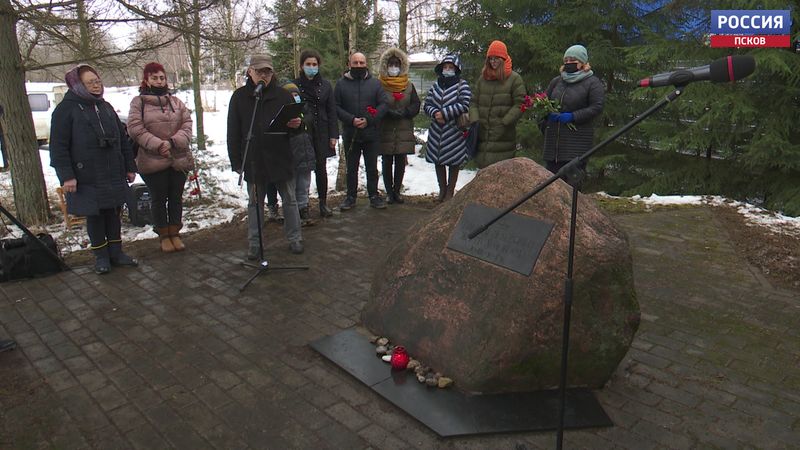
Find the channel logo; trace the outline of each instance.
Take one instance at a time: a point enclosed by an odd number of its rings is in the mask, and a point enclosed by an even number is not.
[[[790,31],[791,27],[791,16],[789,10],[712,10],[711,14],[712,32],[710,44],[712,48],[718,48],[741,47],[746,48],[791,47]]]

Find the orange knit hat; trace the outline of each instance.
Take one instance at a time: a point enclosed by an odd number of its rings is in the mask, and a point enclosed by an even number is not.
[[[506,45],[502,41],[496,40],[492,41],[488,49],[486,57],[499,57],[505,59],[505,64],[504,68],[506,77],[510,75],[512,70],[512,59],[508,53]]]

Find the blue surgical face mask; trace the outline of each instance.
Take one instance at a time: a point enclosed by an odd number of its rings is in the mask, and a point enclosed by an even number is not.
[[[297,103],[301,103],[302,100],[299,94],[297,93],[292,93],[294,100]]]
[[[390,66],[387,71],[388,75],[392,77],[396,77],[400,75],[400,67],[394,66]]]
[[[443,70],[442,72],[442,76],[445,77],[452,77],[456,75],[456,74],[455,70]]]
[[[303,70],[306,76],[310,77],[309,78],[313,77],[317,75],[319,71],[319,67],[305,66],[303,66]]]

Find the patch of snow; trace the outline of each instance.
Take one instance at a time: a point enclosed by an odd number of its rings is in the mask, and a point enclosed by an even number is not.
[[[630,200],[641,202],[647,205],[698,205],[705,204],[715,206],[729,206],[735,208],[745,219],[750,225],[763,227],[774,233],[800,237],[800,217],[791,217],[744,202],[736,201],[719,196],[700,196],[696,195],[678,196],[660,196],[655,193],[648,197],[642,197],[638,195],[629,198]],[[610,196],[604,193],[597,194],[611,198],[626,198]]]

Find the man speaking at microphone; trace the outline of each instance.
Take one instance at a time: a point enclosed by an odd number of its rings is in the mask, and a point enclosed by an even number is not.
[[[271,55],[252,55],[250,59],[245,85],[234,91],[229,104],[227,130],[228,153],[232,169],[239,174],[244,166],[244,178],[247,183],[248,200],[248,247],[247,258],[253,260],[259,257],[259,219],[263,223],[266,187],[269,182],[277,186],[284,204],[284,231],[292,253],[298,254],[303,252],[300,218],[295,195],[295,180],[293,172],[292,154],[287,133],[280,131],[301,126],[301,118],[290,119],[283,128],[279,123],[277,132],[266,133],[283,105],[294,103],[294,99],[289,92],[281,87],[275,78]],[[248,133],[253,115],[255,113],[251,142],[244,162]],[[270,131],[276,131],[274,123]]]

